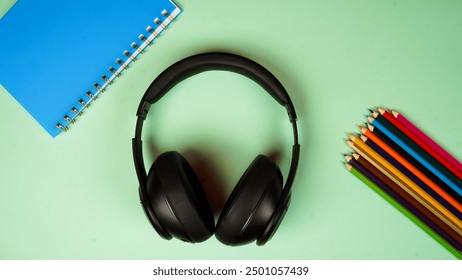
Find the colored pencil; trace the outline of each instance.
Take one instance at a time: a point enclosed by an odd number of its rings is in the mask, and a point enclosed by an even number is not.
[[[450,244],[448,240],[451,240],[451,238],[445,239],[441,236],[429,228],[428,224],[424,223],[417,218],[406,208],[398,203],[388,195],[374,182],[363,174],[350,164],[346,164],[347,170],[381,196],[385,199],[402,213],[408,217],[421,228],[428,233],[446,248],[459,258],[461,258],[461,249],[457,247],[457,242],[453,241]]]
[[[375,120],[379,122],[395,135],[403,142],[412,149],[436,169],[450,180],[460,187],[462,192],[462,181],[452,172],[447,168],[438,160],[431,155],[404,133],[397,127],[395,125],[385,118],[385,116],[376,111],[372,112],[372,116]]]
[[[459,182],[458,178],[448,178],[448,174],[447,174],[436,167],[420,154],[415,146],[412,147],[403,141],[402,134],[399,138],[396,134],[395,135],[396,131],[393,132],[387,128],[385,124],[380,120],[370,117],[369,120],[373,126],[381,131],[385,134],[398,145],[402,148],[418,161],[443,181],[456,192],[460,195],[462,195],[462,182]]]
[[[359,126],[361,134],[347,134],[351,140],[346,140],[347,144],[353,149],[354,153],[345,157],[347,169],[370,187],[402,212],[449,250],[462,259],[462,164],[439,146],[403,116],[396,112],[377,107],[376,110],[370,110],[371,114],[367,118],[370,123],[365,127]]]
[[[455,158],[449,153],[423,132],[405,117],[401,114],[395,111],[392,111],[392,115],[397,121],[399,123],[409,131],[409,134],[418,139],[424,144],[419,144],[423,147],[430,153],[435,154],[444,159],[442,162],[451,166],[458,171],[455,174],[462,180],[462,163]]]
[[[417,154],[424,159],[436,169],[450,180],[461,188],[462,188],[462,181],[453,173],[449,170],[441,163],[427,152],[404,133],[390,122],[382,115],[379,112],[375,111],[371,114],[371,118],[378,122],[385,127],[390,131],[409,147],[413,149]]]
[[[388,177],[382,173],[365,159],[357,154],[353,154],[353,157],[346,157],[347,162],[353,166],[379,186],[384,191],[388,194],[431,228],[458,249],[462,247],[462,236],[457,233],[416,200],[397,185]],[[447,239],[453,240],[451,242]],[[448,235],[451,238],[447,238]]]
[[[426,160],[431,166],[437,170],[447,178],[453,182],[462,189],[462,181],[441,163],[416,143],[398,128],[389,121],[382,115],[379,112],[375,111],[372,114],[372,118],[379,122],[400,139],[404,143],[414,151],[422,158]]]
[[[424,183],[428,186],[440,196],[444,199],[459,211],[459,213],[462,213],[462,204],[460,203],[428,177],[422,172],[403,157],[378,137],[374,134],[372,130],[360,126],[359,128],[363,135],[369,139],[383,149],[387,153],[401,164],[411,172]]]
[[[374,165],[378,169],[389,177],[403,189],[407,192],[446,223],[452,228],[462,235],[462,222],[458,218],[439,203],[408,178],[369,147],[360,139],[350,135],[351,141],[347,141],[348,145]]]
[[[388,121],[406,135],[410,139],[422,148],[426,152],[456,176],[462,180],[462,170],[457,169],[457,167],[452,164],[450,160],[447,159],[443,154],[439,153],[433,149],[421,138],[416,135],[409,129],[400,122],[390,113],[382,108],[378,108],[378,112]]]
[[[381,131],[370,124],[367,124],[368,129],[375,135],[394,150],[420,171],[424,174],[432,181],[452,197],[460,204],[462,204],[462,196],[460,195],[449,186],[437,176],[434,174],[422,164],[417,160],[413,158],[410,154],[403,149],[393,141],[386,135]]]
[[[371,141],[366,137],[363,134],[360,138],[373,150],[376,152],[401,172],[423,190],[426,192],[443,206],[456,216],[457,218],[462,219],[462,213],[460,212],[443,198],[434,191],[415,175],[399,162],[379,146],[372,141]]]

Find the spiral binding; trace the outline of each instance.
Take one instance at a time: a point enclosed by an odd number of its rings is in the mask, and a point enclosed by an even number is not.
[[[105,91],[105,90],[124,70],[128,68],[131,63],[148,47],[161,32],[165,30],[170,23],[181,11],[177,6],[174,10],[171,14],[165,8],[161,13],[164,19],[155,18],[153,21],[156,27],[155,28],[150,25],[146,26],[146,32],[149,34],[140,34],[138,38],[140,42],[132,42],[130,46],[132,51],[126,49],[123,53],[125,59],[117,58],[115,62],[117,66],[110,66],[108,69],[108,73],[104,74],[100,77],[101,82],[95,82],[93,85],[93,90],[88,90],[85,95],[87,100],[81,99],[78,100],[78,105],[71,107],[69,114],[65,114],[62,121],[57,123],[56,127],[60,130],[65,132],[69,130],[69,125],[75,122],[78,116],[81,116],[84,110],[90,106],[93,101],[97,99],[100,94]]]

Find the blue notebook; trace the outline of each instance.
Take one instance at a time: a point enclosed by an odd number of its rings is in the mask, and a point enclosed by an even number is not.
[[[0,83],[35,119],[53,138],[67,129],[98,95],[102,93],[169,24],[181,11],[174,3],[168,0],[107,0],[62,1],[58,0],[19,0],[0,20]]]

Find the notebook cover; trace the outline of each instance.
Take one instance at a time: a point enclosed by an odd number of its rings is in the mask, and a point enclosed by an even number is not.
[[[104,1],[99,0],[64,1],[52,0],[19,0],[0,20],[0,83],[43,127],[53,138],[66,128],[92,100],[104,90],[148,44],[147,39],[154,40],[163,30],[181,11],[174,3],[168,0],[139,0],[135,1],[121,0]],[[113,66],[113,73],[107,69]],[[149,33],[147,29],[148,25],[152,28]],[[126,49],[129,53],[124,56]],[[119,57],[119,64],[115,63]],[[138,38],[142,33],[144,37]]]

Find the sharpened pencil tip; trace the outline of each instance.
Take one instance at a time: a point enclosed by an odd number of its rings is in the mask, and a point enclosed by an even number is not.
[[[391,111],[393,116],[396,118],[398,117],[399,113],[397,111],[393,110]]]
[[[348,163],[345,163],[345,165],[348,171],[351,171],[352,167],[352,165]]]
[[[348,140],[346,140],[346,143],[351,147],[355,146],[354,145],[354,143],[352,141]]]
[[[379,113],[383,115],[386,111],[387,110],[382,109],[384,108],[378,107],[378,109]]]
[[[356,138],[356,136],[350,133],[347,133],[347,135],[353,142]]]

